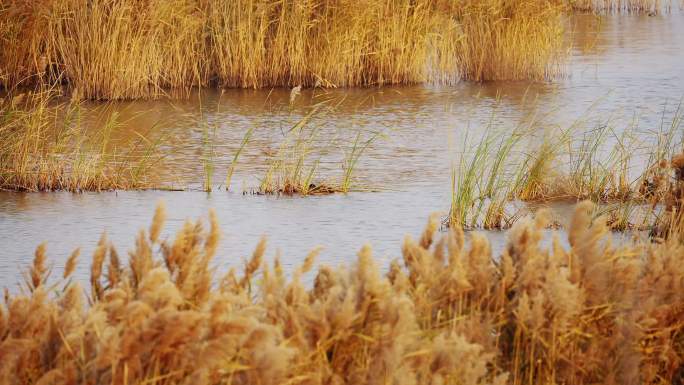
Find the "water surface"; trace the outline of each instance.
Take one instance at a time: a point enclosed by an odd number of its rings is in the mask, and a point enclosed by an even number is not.
[[[564,78],[549,82],[516,82],[460,83],[451,87],[423,86],[325,90],[305,90],[291,105],[289,90],[231,90],[196,93],[186,100],[117,103],[106,108],[90,105],[93,124],[115,112],[122,123],[112,134],[119,141],[140,133],[150,138],[160,138],[165,157],[155,172],[166,185],[186,189],[180,192],[160,191],[91,193],[0,193],[0,286],[13,286],[20,278],[20,270],[30,263],[36,245],[45,241],[57,273],[72,249],[81,245],[85,258],[89,258],[103,230],[122,252],[131,247],[138,230],[149,225],[157,201],[165,200],[169,215],[165,236],[172,236],[187,218],[205,217],[209,209],[215,208],[224,234],[216,263],[220,268],[242,262],[263,234],[269,236],[269,256],[281,251],[286,268],[298,264],[314,245],[325,246],[319,261],[334,265],[351,263],[363,242],[371,242],[382,264],[400,255],[401,240],[407,234],[419,235],[431,212],[447,213],[450,199],[450,172],[454,161],[489,127],[495,127],[503,137],[520,121],[539,120],[539,130],[585,118],[587,127],[609,121],[617,132],[638,123],[636,142],[652,142],[663,118],[675,110],[684,92],[684,13],[676,11],[659,16],[611,15],[599,20],[588,15],[571,18],[568,39],[574,44]],[[315,118],[322,178],[339,178],[342,172],[340,162],[359,131],[364,138],[377,131],[386,134],[367,150],[358,166],[357,186],[381,191],[310,197],[287,197],[243,195],[242,191],[257,186],[271,157],[291,127],[321,101],[336,108]],[[229,164],[246,131],[254,126],[254,134],[239,162],[229,193],[219,188]],[[215,191],[209,194],[201,191],[206,161],[213,163]],[[506,241],[503,234],[491,233],[496,250]],[[81,278],[87,275],[87,263],[83,263],[77,273]],[[568,207],[563,207],[558,217],[567,218]]]

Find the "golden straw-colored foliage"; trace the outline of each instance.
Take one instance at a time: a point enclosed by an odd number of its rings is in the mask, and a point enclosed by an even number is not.
[[[61,190],[78,191],[95,191],[115,189],[138,189],[150,187],[149,171],[160,157],[154,145],[140,134],[137,139],[123,143],[112,140],[112,133],[120,123],[115,113],[95,130],[88,130],[81,116],[81,106],[77,103],[60,102],[53,97],[54,90],[25,93],[0,99],[0,190],[39,191]]]
[[[313,250],[293,273],[286,276],[277,257],[273,265],[264,261],[265,241],[261,241],[239,275],[234,269],[218,279],[212,266],[221,232],[212,213],[208,232],[200,223],[187,222],[174,240],[160,241],[159,233],[166,215],[160,207],[148,233],[142,230],[126,265],[104,236],[93,256],[89,294],[70,276],[51,283],[44,245],[38,248],[22,294],[6,296],[6,306],[0,306],[0,384],[300,384],[587,384],[591,383],[680,384],[684,373],[684,249],[680,239],[671,238],[663,243],[613,245],[603,218],[591,219],[592,205],[586,201],[578,205],[567,235],[569,246],[563,246],[556,234],[550,246],[541,245],[548,212],[518,222],[509,233],[507,247],[495,258],[484,235],[465,235],[459,228],[437,238],[434,217],[418,241],[407,237],[403,245],[403,260],[393,262],[385,275],[381,274],[368,245],[359,250],[357,262],[350,269],[320,266],[311,285],[301,282],[312,267],[318,250]]]
[[[65,81],[76,95],[91,99],[126,99],[158,96],[167,89],[186,90],[191,87],[211,85],[252,88],[275,86],[333,87],[432,82],[452,82],[460,78],[476,80],[511,79],[543,79],[556,74],[561,55],[557,52],[561,41],[560,16],[564,7],[555,0],[484,0],[445,1],[413,0],[292,0],[284,1],[262,0],[227,1],[215,0],[51,0],[36,2],[10,0],[0,5],[0,40],[3,48],[0,53],[0,83],[7,87]]]
[[[450,14],[454,14],[462,31],[462,36],[458,41],[455,53],[461,75],[467,79],[478,81],[491,80],[516,80],[553,78],[561,72],[563,30],[560,10],[561,6],[555,1],[524,0],[520,1],[500,0],[463,0],[458,2],[446,1],[444,8]]]

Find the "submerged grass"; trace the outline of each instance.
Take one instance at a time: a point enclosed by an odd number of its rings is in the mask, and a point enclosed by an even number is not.
[[[266,243],[262,239],[240,274],[234,268],[219,278],[212,267],[221,233],[213,213],[208,231],[201,223],[187,222],[174,240],[160,241],[165,212],[159,207],[148,232],[142,230],[126,264],[113,246],[102,236],[91,263],[89,291],[71,277],[78,253],[73,254],[62,273],[50,268],[44,244],[38,247],[21,294],[6,294],[4,307],[0,305],[0,380],[2,384],[68,384],[85,382],[96,384],[351,384],[424,383],[457,384],[618,383],[679,384],[684,376],[684,251],[680,238],[670,238],[662,243],[627,242],[614,247],[604,218],[592,218],[593,206],[586,202],[577,206],[564,247],[556,233],[550,246],[540,245],[549,214],[543,211],[516,224],[508,234],[508,243],[499,256],[493,259],[489,240],[478,234],[465,235],[458,227],[437,238],[434,217],[418,241],[407,236],[402,247],[402,259],[393,261],[386,275],[381,274],[368,244],[360,249],[356,263],[350,268],[319,267],[310,286],[302,284],[303,275],[310,273],[319,250],[312,251],[292,274],[286,275],[278,257],[272,265],[264,261]]]
[[[136,139],[124,144],[112,141],[112,132],[120,123],[117,113],[112,115],[95,131],[87,129],[81,120],[81,105],[55,102],[52,90],[9,96],[0,102],[0,189],[30,191],[60,190],[79,191],[96,191],[116,189],[137,189],[151,187],[154,182],[151,177],[151,171],[160,156],[156,149],[157,143],[149,140],[139,133]]]

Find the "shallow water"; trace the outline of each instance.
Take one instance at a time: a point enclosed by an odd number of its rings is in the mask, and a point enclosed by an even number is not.
[[[291,105],[289,90],[248,90],[204,91],[185,100],[117,103],[106,108],[92,105],[91,120],[104,119],[115,111],[123,123],[112,134],[117,141],[132,137],[138,132],[150,138],[160,138],[165,157],[156,172],[164,184],[187,189],[181,192],[160,191],[91,193],[0,193],[0,286],[11,286],[20,280],[20,269],[30,263],[35,246],[45,240],[57,273],[71,250],[81,245],[86,260],[104,230],[122,252],[131,246],[138,230],[149,225],[156,203],[163,198],[170,214],[164,235],[171,236],[187,218],[204,217],[210,208],[216,209],[224,234],[217,266],[235,265],[248,256],[262,234],[269,236],[269,256],[280,250],[287,268],[299,263],[309,249],[319,244],[325,248],[318,261],[333,265],[350,264],[362,243],[370,241],[382,263],[400,255],[401,240],[405,234],[419,235],[430,213],[448,210],[450,198],[450,172],[454,159],[491,125],[505,135],[519,121],[534,117],[550,126],[588,117],[589,123],[610,120],[616,131],[626,128],[639,116],[638,142],[652,142],[664,111],[668,115],[676,108],[684,92],[684,13],[677,11],[659,16],[613,15],[603,18],[597,30],[597,19],[589,15],[571,18],[572,32],[568,37],[574,45],[565,78],[546,83],[511,82],[463,83],[448,87],[424,86],[304,91]],[[256,186],[285,133],[316,104],[325,101],[337,107],[314,121],[320,126],[316,143],[326,145],[321,155],[323,178],[340,178],[340,160],[360,129],[364,138],[379,130],[386,135],[372,144],[358,165],[358,186],[382,191],[311,197],[283,197],[244,195],[240,192]],[[212,160],[214,185],[221,185],[232,157],[249,127],[255,127],[254,135],[239,161],[230,191],[217,190],[209,194],[200,191],[206,161]],[[495,251],[501,248],[506,236],[491,232]],[[77,273],[84,278],[87,273],[85,260]],[[559,217],[566,218],[568,207],[559,207]]]

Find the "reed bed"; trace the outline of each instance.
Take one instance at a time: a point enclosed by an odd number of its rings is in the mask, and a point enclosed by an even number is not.
[[[563,39],[562,7],[556,1],[544,1],[468,0],[456,2],[446,2],[447,13],[456,15],[462,35],[458,40],[455,52],[460,73],[463,78],[476,81],[495,80],[536,80],[554,78],[562,73]]]
[[[156,148],[156,144],[141,135],[130,143],[118,143],[112,140],[112,133],[120,124],[115,113],[96,130],[87,129],[81,119],[81,106],[77,103],[55,101],[52,90],[9,96],[0,102],[0,189],[16,191],[43,191],[66,190],[75,192],[120,189],[138,189],[151,187],[154,181],[150,177],[153,166],[161,157]]]
[[[75,96],[91,99],[128,99],[157,97],[171,90],[184,92],[193,87],[211,86],[253,88],[280,86],[337,87],[430,82],[450,83],[462,78],[476,81],[502,79],[545,79],[556,75],[562,54],[558,49],[562,39],[559,23],[564,6],[552,0],[528,0],[521,2],[498,0],[452,2],[420,0],[367,1],[333,0],[276,1],[270,0],[223,1],[215,0],[144,0],[53,0],[37,2],[10,0],[0,5],[0,39],[4,48],[0,53],[0,82],[7,88],[58,81],[66,83]]]
[[[562,246],[557,233],[548,247],[540,245],[549,215],[543,211],[514,224],[503,252],[494,259],[487,238],[477,233],[465,235],[458,227],[439,237],[434,216],[419,239],[405,238],[400,259],[393,261],[386,274],[381,274],[368,245],[362,247],[352,267],[335,269],[323,266],[311,274],[319,249],[312,251],[289,277],[277,257],[272,264],[264,261],[266,241],[262,240],[244,266],[218,277],[213,266],[221,233],[213,213],[207,230],[202,223],[187,222],[173,241],[161,239],[165,210],[160,206],[148,231],[141,231],[126,263],[103,235],[92,258],[89,290],[71,277],[77,264],[78,250],[71,255],[62,271],[51,267],[44,244],[38,247],[20,294],[6,292],[4,306],[0,306],[0,383],[4,384],[355,384],[359,383],[498,384],[560,383],[681,384],[684,374],[684,279],[682,238],[671,237],[660,243],[627,242],[615,247],[603,218],[592,218],[592,203],[578,204],[567,234],[568,246]]]
[[[9,0],[0,5],[0,85],[6,88],[52,84],[57,81],[67,84],[74,96],[90,99],[124,99],[151,98],[167,95],[182,96],[195,87],[340,87],[433,82],[450,84],[460,79],[479,81],[496,80],[539,80],[553,78],[561,74],[564,56],[562,18],[569,11],[658,13],[673,6],[668,0],[465,0],[461,1],[395,0],[390,1],[364,0],[362,4],[348,0],[309,0],[293,1],[253,0],[227,2],[218,0],[52,0],[37,2]]]

